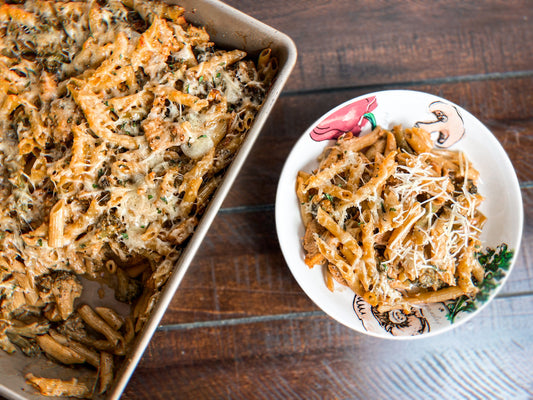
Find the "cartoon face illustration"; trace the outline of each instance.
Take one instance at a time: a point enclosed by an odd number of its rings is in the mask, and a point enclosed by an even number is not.
[[[355,136],[359,135],[363,127],[370,121],[373,126],[375,125],[374,117],[371,112],[377,107],[377,103],[375,95],[352,103],[336,111],[318,124],[313,130],[310,135],[313,140],[319,141],[335,139],[347,132],[352,132]]]
[[[378,332],[384,330],[394,336],[410,336],[419,335],[430,331],[430,325],[420,309],[414,309],[411,313],[407,314],[401,310],[393,310],[385,312],[381,312],[369,304],[361,297],[355,296],[353,305],[354,311],[363,324],[364,328],[368,331],[373,332]]]
[[[437,139],[437,146],[447,148],[453,145],[463,137],[465,130],[463,120],[457,109],[454,106],[441,101],[435,101],[429,105],[429,111],[435,115],[436,119],[435,121],[424,122],[420,121],[415,124],[415,126],[425,129],[431,133],[436,132],[440,133]]]

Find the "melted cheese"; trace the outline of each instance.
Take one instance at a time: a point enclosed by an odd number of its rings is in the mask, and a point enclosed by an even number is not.
[[[214,167],[215,160],[225,166],[237,149],[224,147],[235,138],[245,136],[248,128],[238,122],[245,117],[253,118],[261,106],[270,82],[250,60],[241,60],[243,53],[213,67],[212,61],[231,53],[216,49],[205,31],[188,24],[182,17],[183,9],[158,2],[122,2],[111,0],[106,4],[94,2],[52,2],[33,0],[20,5],[1,5],[0,10],[1,47],[0,66],[0,283],[17,267],[27,276],[25,287],[18,282],[0,286],[0,320],[9,321],[14,311],[35,306],[15,293],[26,292],[29,298],[39,297],[35,286],[39,277],[60,270],[94,277],[101,274],[107,261],[115,258],[125,270],[132,263],[143,263],[155,271],[145,297],[164,283],[187,237],[191,234],[224,170]],[[63,241],[52,241],[53,230],[51,213],[54,207],[61,207]],[[142,304],[135,317],[142,323],[153,305],[152,301]],[[37,305],[42,309],[52,301],[48,295]],[[190,69],[197,67],[205,74],[199,75]],[[252,71],[245,77],[240,71]],[[173,99],[166,93],[178,93]],[[0,331],[0,343],[6,343]]]
[[[472,256],[472,250],[479,242],[483,218],[477,208],[483,198],[474,190],[472,194],[469,190],[474,184],[478,174],[463,153],[448,152],[445,159],[435,152],[413,154],[412,149],[376,156],[371,150],[355,153],[351,151],[336,152],[334,146],[331,151],[327,148],[320,158],[321,164],[297,189],[301,204],[301,211],[309,219],[317,218],[317,209],[321,208],[326,213],[353,238],[351,247],[336,245],[339,257],[351,265],[355,272],[362,268],[357,264],[364,263],[363,273],[359,272],[360,288],[354,288],[358,294],[367,296],[379,305],[409,307],[402,301],[410,294],[457,285],[458,276],[457,269],[462,260]],[[387,178],[382,184],[376,184],[380,169],[385,167],[386,160],[391,154],[395,156]],[[334,244],[340,231],[324,219],[323,226],[328,232],[323,235]],[[345,143],[359,138],[343,138],[338,142]],[[361,174],[352,175],[353,168],[360,168]],[[322,254],[329,262],[336,265],[332,258]],[[339,196],[338,185],[346,192]],[[472,290],[473,285],[467,288],[465,284],[461,290]],[[362,251],[363,255],[359,258],[353,256]],[[359,244],[359,250],[353,244],[356,240]],[[307,229],[314,229],[311,223]],[[367,237],[370,231],[374,237]],[[361,160],[370,160],[366,164]],[[351,278],[345,277],[347,283]]]

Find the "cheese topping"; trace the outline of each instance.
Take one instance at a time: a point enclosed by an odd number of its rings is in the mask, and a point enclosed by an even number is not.
[[[242,50],[222,50],[215,47],[204,29],[189,24],[183,17],[183,8],[157,1],[124,0],[61,2],[30,0],[20,5],[3,4],[0,9],[0,228],[0,348],[11,352],[14,348],[5,332],[24,323],[28,313],[47,326],[65,330],[80,318],[72,305],[80,293],[77,275],[93,278],[108,276],[119,297],[133,301],[132,327],[138,332],[146,320],[181,251],[254,119],[276,72],[277,62],[266,48],[255,63]],[[60,275],[78,288],[64,297],[51,295]],[[70,311],[55,315],[58,309]]]
[[[316,264],[326,265],[329,276],[348,286],[373,305],[378,305],[382,310],[400,308],[409,309],[413,305],[474,294],[477,290],[473,282],[483,278],[483,270],[475,256],[476,248],[481,247],[479,237],[485,218],[478,208],[483,199],[477,192],[478,173],[462,152],[445,151],[432,149],[429,133],[417,128],[403,130],[397,126],[390,133],[378,127],[366,137],[357,138],[348,134],[339,138],[335,146],[326,149],[321,157],[318,169],[309,174],[300,172],[297,182],[297,191],[307,231],[304,240],[307,264],[311,267]],[[334,288],[329,280],[328,287]]]

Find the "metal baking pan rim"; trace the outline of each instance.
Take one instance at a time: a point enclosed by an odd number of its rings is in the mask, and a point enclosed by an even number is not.
[[[204,2],[219,8],[225,12],[230,13],[248,23],[270,33],[273,43],[286,52],[285,58],[282,62],[276,79],[271,87],[263,105],[238,153],[226,172],[222,182],[212,199],[189,243],[178,260],[172,273],[150,318],[147,322],[138,338],[136,343],[129,356],[123,363],[120,374],[109,394],[108,399],[115,400],[119,399],[156,330],[160,322],[197,252],[224,200],[232,186],[270,114],[295,65],[297,57],[297,49],[291,38],[285,34],[217,0],[205,0]],[[196,5],[201,2],[196,0]]]

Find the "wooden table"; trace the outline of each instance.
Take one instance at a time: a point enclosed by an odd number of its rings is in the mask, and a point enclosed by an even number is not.
[[[529,1],[397,1],[227,0],[227,3],[290,35],[299,49],[299,59],[291,79],[170,306],[124,394],[123,399],[322,399],[484,398],[523,399],[533,397],[533,115],[533,4]],[[310,301],[293,278],[280,252],[274,224],[274,204],[276,187],[282,165],[295,141],[313,121],[336,104],[370,91],[400,88],[425,91],[447,98],[477,115],[494,133],[511,158],[520,180],[526,218],[522,246],[515,269],[497,298],[476,317],[451,332],[418,341],[402,342],[376,339],[351,331],[327,316]]]

